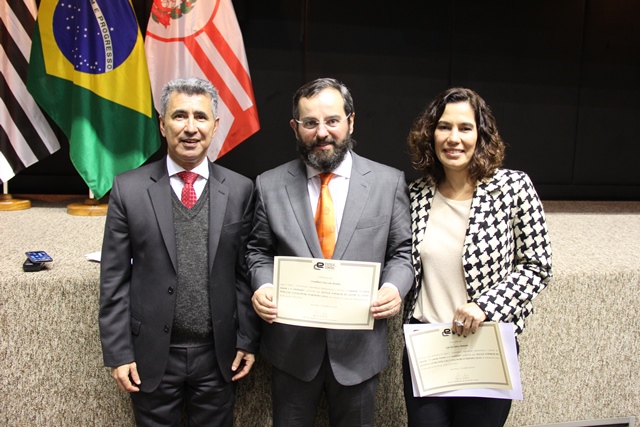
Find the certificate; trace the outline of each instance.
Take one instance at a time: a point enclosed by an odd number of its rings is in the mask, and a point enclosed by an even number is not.
[[[347,261],[294,257],[274,257],[274,299],[278,312],[275,322],[293,325],[332,329],[373,329],[374,320],[370,309],[377,296],[380,272],[380,263]]]
[[[477,333],[464,337],[451,333],[450,324],[409,324],[404,326],[415,396],[475,396],[516,399],[522,399],[522,395],[515,343],[515,337],[512,324],[485,322],[479,326]]]

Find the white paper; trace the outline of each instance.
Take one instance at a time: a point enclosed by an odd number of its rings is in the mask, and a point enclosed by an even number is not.
[[[278,315],[275,322],[301,326],[335,329],[373,329],[374,321],[370,308],[377,297],[380,269],[380,263],[332,260],[296,257],[274,257],[274,302],[278,308]]]
[[[96,262],[100,262],[101,260],[101,251],[96,251],[98,252],[94,252],[86,254],[85,255],[85,256],[88,260]]]
[[[519,400],[523,399],[519,367],[516,348],[514,328],[513,324],[507,323],[499,323],[498,325],[501,336],[502,348],[508,369],[508,373],[512,389],[486,388],[461,388],[456,390],[430,394],[427,394],[432,397],[487,397]],[[404,324],[405,341],[408,345],[408,351],[411,359],[412,353],[409,348],[411,344],[411,334],[427,331],[436,332],[443,335],[451,334],[450,330],[451,324]],[[417,377],[414,371],[415,360],[412,362],[410,358],[410,367],[413,386],[414,396],[419,397],[420,395]]]

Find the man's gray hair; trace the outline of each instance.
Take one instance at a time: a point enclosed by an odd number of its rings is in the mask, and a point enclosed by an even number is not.
[[[218,91],[210,81],[194,77],[180,77],[166,83],[163,88],[161,98],[161,109],[160,114],[164,118],[170,98],[173,93],[179,93],[189,95],[208,95],[211,99],[211,107],[214,117],[217,117],[218,97]]]

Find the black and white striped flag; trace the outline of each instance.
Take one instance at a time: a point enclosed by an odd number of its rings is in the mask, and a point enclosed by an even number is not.
[[[0,182],[6,182],[20,171],[60,149],[59,141],[50,124],[28,91],[26,85],[31,45],[31,37],[35,24],[37,9],[36,0],[1,0],[0,5]]]

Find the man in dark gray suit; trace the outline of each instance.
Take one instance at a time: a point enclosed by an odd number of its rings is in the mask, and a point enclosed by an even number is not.
[[[102,250],[99,324],[105,365],[110,367],[118,388],[131,394],[137,424],[143,426],[179,426],[184,403],[191,426],[232,426],[236,381],[248,374],[255,360],[254,353],[258,350],[260,320],[251,307],[251,295],[245,259],[246,242],[251,226],[253,210],[253,185],[250,179],[207,161],[207,151],[218,125],[217,107],[218,93],[210,82],[195,78],[171,80],[163,89],[160,124],[160,130],[167,140],[168,156],[159,161],[115,177],[110,197]]]
[[[388,362],[387,318],[399,313],[402,300],[411,287],[413,274],[410,258],[411,233],[408,195],[404,174],[400,171],[360,157],[352,151],[354,142],[351,138],[355,116],[352,97],[344,85],[333,79],[319,79],[302,86],[293,97],[293,118],[290,123],[296,137],[300,158],[259,175],[256,184],[256,206],[253,229],[248,244],[247,257],[254,294],[252,299],[254,308],[264,321],[261,352],[273,365],[273,412],[274,426],[313,426],[318,404],[324,390],[329,407],[329,417],[332,426],[372,426],[375,409],[375,393],[378,375]],[[273,302],[273,256],[291,256],[374,262],[381,263],[380,286],[377,299],[371,308],[375,321],[374,330],[338,330],[295,326],[274,322],[278,308]],[[320,175],[328,172],[334,173],[328,184],[335,213],[335,247],[329,257],[323,252],[314,220],[321,193]]]

